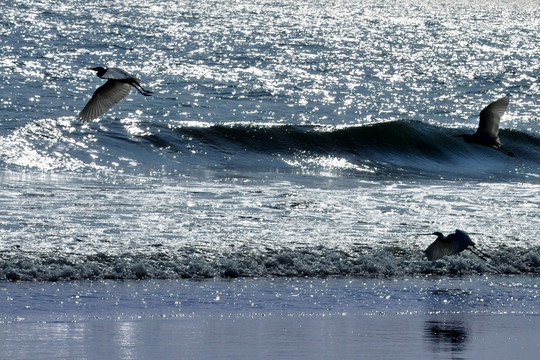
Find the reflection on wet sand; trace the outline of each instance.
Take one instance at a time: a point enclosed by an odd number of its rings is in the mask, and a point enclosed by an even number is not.
[[[456,320],[446,321],[448,320],[426,320],[424,327],[424,334],[425,338],[428,342],[433,353],[448,352],[460,352],[464,351],[469,339],[470,331],[464,321]]]

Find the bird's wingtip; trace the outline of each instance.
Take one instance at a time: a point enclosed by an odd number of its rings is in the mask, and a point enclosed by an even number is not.
[[[82,122],[88,122],[88,120],[84,119],[83,115],[82,117],[81,114],[79,114],[75,116],[75,119]]]
[[[507,95],[505,95],[500,98],[499,98],[492,103],[497,103],[504,106],[508,106],[510,101],[510,97]]]

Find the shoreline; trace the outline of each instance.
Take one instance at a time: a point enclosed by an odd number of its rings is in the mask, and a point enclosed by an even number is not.
[[[61,359],[65,358],[108,359],[185,358],[192,359],[248,359],[305,358],[320,359],[337,358],[346,359],[369,358],[386,359],[479,358],[502,359],[519,353],[520,359],[535,359],[540,348],[536,333],[540,310],[536,303],[540,292],[535,277],[469,277],[459,278],[440,277],[429,279],[408,278],[396,279],[262,279],[150,281],[82,281],[58,283],[3,283],[0,287],[0,346],[8,358],[27,359]]]

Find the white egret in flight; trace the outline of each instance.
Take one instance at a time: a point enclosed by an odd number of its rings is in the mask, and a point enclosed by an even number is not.
[[[142,95],[151,97],[152,91],[146,90],[140,85],[140,80],[122,69],[118,68],[110,68],[96,67],[88,70],[96,70],[98,78],[107,79],[107,82],[96,90],[90,100],[77,117],[83,121],[90,121],[97,118],[102,115],[112,107],[126,97],[130,92],[132,86]]]
[[[473,134],[464,134],[454,135],[454,137],[463,137],[466,143],[474,143],[493,148],[500,151],[509,156],[516,156],[511,152],[503,148],[502,147],[498,135],[500,121],[509,103],[509,97],[503,97],[491,103],[481,111],[479,125],[477,131]]]
[[[437,239],[424,251],[428,259],[432,261],[436,260],[444,256],[457,254],[467,249],[480,258],[486,260],[487,255],[477,248],[467,233],[461,230],[456,230],[455,232],[445,237],[441,232],[435,232],[431,235],[437,235]]]

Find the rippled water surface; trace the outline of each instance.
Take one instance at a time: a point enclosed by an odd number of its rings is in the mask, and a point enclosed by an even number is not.
[[[133,102],[120,105],[112,115],[125,119],[173,124],[189,121],[222,122],[257,122],[355,124],[407,118],[434,122],[469,123],[483,105],[502,93],[513,96],[506,127],[538,130],[538,44],[539,8],[535,1],[409,1],[339,1],[328,4],[317,1],[149,1],[143,5],[136,1],[67,1],[60,5],[53,1],[30,2],[9,0],[2,5],[2,91],[2,111],[6,120],[31,120],[75,115],[100,81],[83,69],[93,65],[120,66],[137,74],[157,93],[153,99],[132,98]]]

